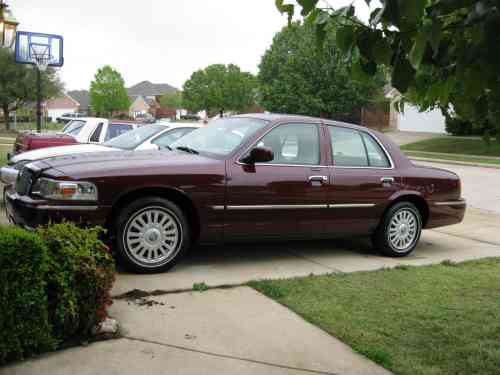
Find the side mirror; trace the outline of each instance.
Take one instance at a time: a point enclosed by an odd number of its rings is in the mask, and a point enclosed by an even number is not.
[[[272,150],[268,148],[262,147],[256,147],[251,150],[249,154],[242,159],[241,160],[243,163],[248,164],[262,163],[271,161],[274,159],[274,155]]]

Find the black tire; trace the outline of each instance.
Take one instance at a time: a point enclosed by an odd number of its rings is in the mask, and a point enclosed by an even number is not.
[[[127,269],[137,273],[154,273],[166,271],[174,266],[190,246],[191,231],[184,212],[175,204],[168,200],[160,197],[145,197],[137,200],[122,209],[115,223],[117,256]],[[145,223],[140,231],[141,222]],[[176,232],[175,236],[169,232]],[[160,252],[167,253],[160,256]],[[156,253],[156,260],[152,259]],[[171,246],[171,251],[166,247]],[[145,260],[149,256],[151,259]]]
[[[403,257],[411,254],[418,244],[421,235],[422,227],[422,219],[419,211],[413,203],[403,201],[396,204],[389,208],[382,219],[376,231],[372,237],[373,246],[384,255],[392,257]],[[394,225],[392,229],[398,231],[397,227],[392,220],[407,214],[409,218],[413,218],[415,224],[415,235],[409,234],[409,237],[405,237],[407,242],[401,242],[399,247],[395,246],[396,236],[391,242],[391,236],[394,236],[394,232],[391,233],[391,221]],[[412,233],[411,228],[408,228],[408,233]],[[406,228],[402,228],[403,236]],[[411,219],[408,219],[411,223]]]

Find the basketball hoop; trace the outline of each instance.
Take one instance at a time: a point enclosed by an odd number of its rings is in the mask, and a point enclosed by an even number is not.
[[[44,44],[32,43],[34,44],[30,44],[30,54],[35,64],[39,70],[43,72],[46,71],[51,59],[50,52],[50,45]]]
[[[63,52],[63,37],[59,35],[46,34],[30,32],[20,31],[16,33],[15,56],[16,63],[36,65],[37,81],[37,131],[41,133],[42,105],[42,85],[41,72],[44,72],[49,66],[54,67],[60,67],[64,65]]]

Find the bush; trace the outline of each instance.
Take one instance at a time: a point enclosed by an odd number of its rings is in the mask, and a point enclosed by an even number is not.
[[[71,223],[49,225],[33,233],[14,227],[0,227],[0,317],[0,364],[8,360],[19,359],[29,355],[52,349],[63,342],[73,338],[83,338],[89,335],[92,328],[106,317],[106,309],[111,303],[110,291],[114,281],[114,260],[109,250],[99,239],[102,229],[98,228],[82,229]]]
[[[110,290],[113,284],[115,268],[113,258],[110,251],[98,238],[103,230],[99,228],[82,229],[71,223],[62,223],[39,229],[38,233],[45,242],[48,249],[50,262],[47,276],[48,310],[54,337],[60,340],[66,340],[75,336],[85,336],[89,334],[92,327],[101,321],[106,317],[106,307],[111,304]]]
[[[46,247],[39,236],[21,229],[12,227],[0,227],[0,364],[4,362],[54,348],[56,343],[52,336],[48,316],[48,303],[45,279],[48,269],[49,261]]]

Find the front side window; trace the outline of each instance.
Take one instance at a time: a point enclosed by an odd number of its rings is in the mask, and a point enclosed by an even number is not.
[[[203,153],[217,157],[228,155],[244,143],[259,130],[267,125],[268,121],[260,119],[237,117],[225,118],[214,121],[210,123],[206,126],[193,131],[171,144],[170,147],[174,149],[179,148],[183,149],[188,148],[193,152]]]
[[[131,131],[133,128],[133,126],[128,124],[112,124],[114,123],[108,125],[108,131],[106,136],[106,140],[109,140]]]
[[[257,144],[258,147],[265,147],[271,149],[274,154],[274,159],[268,163],[275,164],[317,165],[318,165],[320,160],[320,143],[318,126],[314,124],[309,124],[291,123],[278,126],[265,135]]]
[[[333,126],[329,126],[334,165],[336,166],[351,167],[368,167],[369,165],[366,150],[361,135],[358,131],[351,129]]]
[[[162,134],[153,140],[152,143],[160,147],[165,147],[169,146],[174,142],[181,138],[185,135],[196,129],[194,128],[180,128],[178,129],[174,129],[170,131],[167,131]]]
[[[86,122],[81,120],[73,120],[69,122],[68,122],[66,126],[64,128],[62,132],[65,134],[71,135],[73,136],[77,136],[83,128],[85,126]]]

